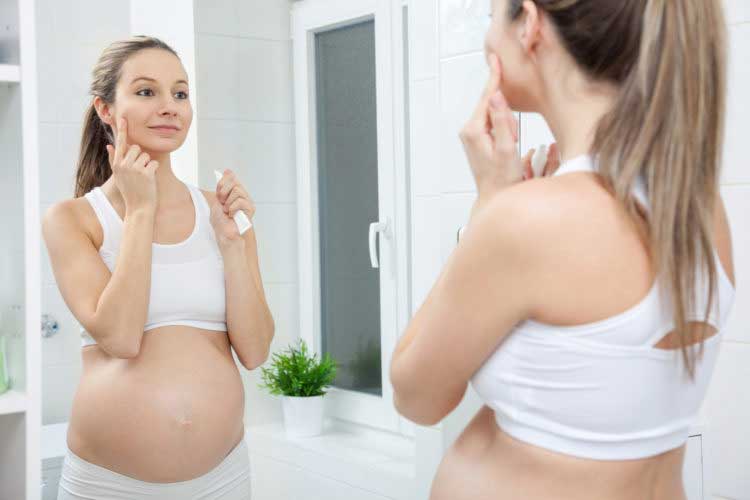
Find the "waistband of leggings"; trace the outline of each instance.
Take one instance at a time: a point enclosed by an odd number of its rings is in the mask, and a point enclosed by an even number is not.
[[[119,482],[151,489],[172,490],[199,483],[209,482],[217,476],[221,474],[226,467],[238,460],[242,458],[243,453],[249,458],[247,444],[244,437],[221,462],[211,470],[204,474],[195,478],[183,481],[164,483],[143,481],[111,470],[93,463],[88,462],[74,453],[70,448],[66,446],[67,453],[67,457],[72,467],[94,472],[112,477],[116,477]]]

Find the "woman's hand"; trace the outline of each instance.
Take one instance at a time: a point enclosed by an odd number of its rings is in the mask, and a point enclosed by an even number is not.
[[[216,190],[217,203],[213,204],[211,208],[210,221],[216,235],[217,241],[220,246],[229,244],[243,239],[233,218],[234,214],[242,210],[251,222],[255,211],[255,204],[236,176],[230,169],[224,171],[222,179],[217,183]]]
[[[530,176],[530,171],[524,172],[524,166],[518,154],[517,144],[518,140],[518,124],[500,88],[502,76],[500,63],[496,55],[490,53],[490,78],[474,113],[459,135],[464,147],[477,187],[479,197],[484,198],[507,186],[521,181]]]
[[[106,146],[113,179],[125,202],[126,214],[141,208],[155,210],[158,203],[156,175],[159,165],[157,161],[151,159],[149,154],[142,151],[139,145],[128,143],[126,118],[122,117],[118,122],[116,129],[115,145],[107,144]]]
[[[561,163],[558,148],[556,143],[554,143],[548,147],[546,163],[539,177],[548,177],[553,175],[559,167]],[[535,177],[533,168],[532,167],[532,159],[536,150],[532,148],[527,153],[522,160],[525,172],[524,176],[524,180],[530,179]]]

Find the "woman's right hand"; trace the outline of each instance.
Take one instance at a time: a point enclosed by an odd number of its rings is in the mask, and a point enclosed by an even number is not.
[[[547,160],[541,175],[538,177],[548,177],[553,175],[560,166],[560,156],[556,143],[554,143],[548,147]],[[536,149],[530,149],[522,159],[522,161],[524,168],[524,180],[534,178],[534,172],[531,165],[532,159]]]
[[[143,208],[155,210],[157,205],[157,190],[155,173],[159,166],[157,161],[151,160],[149,154],[141,151],[141,147],[135,144],[129,145],[127,139],[127,123],[125,117],[119,119],[118,124],[115,145],[106,145],[109,156],[109,160],[115,184],[119,190],[125,202],[126,208],[126,213]]]

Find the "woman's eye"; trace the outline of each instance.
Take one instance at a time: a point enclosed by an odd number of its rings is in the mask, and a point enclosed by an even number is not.
[[[140,93],[146,91],[151,92],[151,89],[141,89],[143,90],[139,90],[136,94],[137,95],[143,95]]]
[[[185,92],[181,91],[176,94],[181,94],[185,97],[180,98],[182,99],[186,99],[188,98],[188,94]]]

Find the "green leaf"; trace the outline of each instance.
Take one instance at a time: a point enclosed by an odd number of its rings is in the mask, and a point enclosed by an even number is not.
[[[273,353],[270,367],[261,367],[261,373],[262,383],[257,385],[261,388],[268,390],[271,394],[301,397],[307,397],[323,395],[335,379],[337,371],[337,365],[328,352],[320,360],[314,355],[310,355],[306,343],[300,338],[296,347],[291,345],[284,351],[280,353]]]

